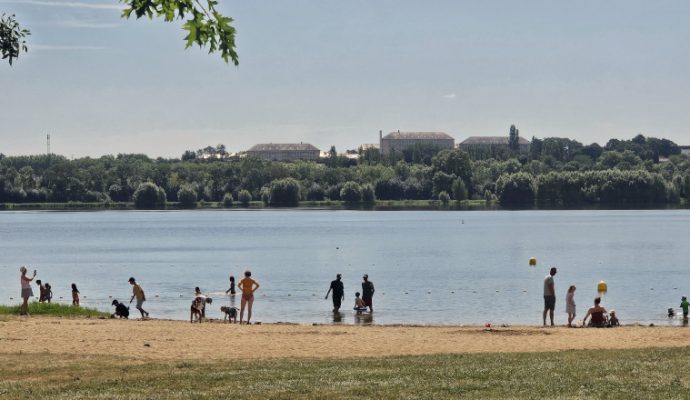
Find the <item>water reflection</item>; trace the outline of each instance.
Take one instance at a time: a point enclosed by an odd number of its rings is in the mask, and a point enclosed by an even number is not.
[[[373,324],[374,320],[373,315],[373,313],[355,313],[354,318],[354,322],[357,324],[367,325],[368,324]]]
[[[343,320],[343,314],[340,312],[334,312],[332,313],[333,323],[341,323]]]

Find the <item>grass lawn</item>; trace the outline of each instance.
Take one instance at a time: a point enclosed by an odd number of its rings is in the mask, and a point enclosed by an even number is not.
[[[504,353],[402,357],[374,359],[326,360],[288,360],[202,363],[194,362],[152,363],[135,363],[113,358],[87,358],[75,356],[0,354],[0,399],[83,399],[87,398],[118,399],[319,399],[334,398],[357,399],[369,398],[384,399],[533,398],[542,399],[565,398],[650,399],[690,398],[690,379],[686,371],[690,348],[635,350],[572,351],[553,353]]]
[[[46,303],[30,302],[29,305],[28,311],[30,315],[46,315],[62,317],[74,317],[78,316],[101,317],[109,317],[110,313],[103,312],[89,308],[77,307],[70,305],[54,303]],[[0,305],[0,315],[19,315],[19,305],[12,306]]]

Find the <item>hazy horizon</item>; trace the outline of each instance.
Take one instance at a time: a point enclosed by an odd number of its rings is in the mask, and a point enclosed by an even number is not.
[[[287,2],[220,0],[220,10],[235,19],[240,66],[225,65],[219,57],[195,48],[185,50],[181,23],[121,19],[118,0],[0,0],[0,13],[15,14],[23,27],[30,29],[29,52],[21,55],[14,65],[0,64],[0,120],[0,152],[8,156],[46,153],[46,134],[51,134],[51,152],[76,157],[140,152],[153,157],[179,157],[184,152],[222,143],[232,152],[245,150],[257,143],[308,142],[325,151],[333,144],[339,151],[378,141],[378,131],[444,131],[460,142],[470,136],[507,135],[511,124],[516,124],[524,138],[564,137],[604,145],[609,138],[629,139],[638,134],[670,139],[680,145],[690,145],[690,112],[690,77],[685,70],[690,60],[686,47],[690,32],[685,16],[690,15],[690,3],[676,0],[659,3],[632,1],[557,3],[544,0],[472,2],[443,0],[421,3],[410,1],[347,2],[298,0]]]

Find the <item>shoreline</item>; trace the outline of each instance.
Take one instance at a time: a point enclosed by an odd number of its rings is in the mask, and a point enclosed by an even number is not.
[[[244,325],[216,322],[200,324],[174,320],[125,320],[90,318],[66,318],[37,316],[26,318],[15,316],[3,316],[0,320],[0,354],[74,354],[123,357],[134,360],[215,360],[296,358],[301,359],[338,359],[356,357],[375,357],[483,353],[523,353],[601,349],[631,349],[661,347],[683,347],[690,343],[690,330],[682,327],[628,325],[616,328],[582,328],[519,326],[491,327],[459,325],[332,325],[279,323]]]

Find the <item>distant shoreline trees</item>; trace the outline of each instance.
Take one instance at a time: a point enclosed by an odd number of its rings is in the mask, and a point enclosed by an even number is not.
[[[647,138],[639,135],[630,140],[611,139],[603,148],[597,144],[585,145],[567,138],[534,139],[530,153],[513,153],[489,159],[473,159],[471,155],[457,149],[439,151],[429,158],[421,157],[419,163],[377,156],[378,150],[370,149],[360,154],[359,160],[341,160],[331,157],[317,161],[272,162],[246,157],[217,157],[225,151],[225,146],[210,146],[197,152],[188,152],[183,159],[152,159],[142,154],[127,154],[70,160],[60,155],[0,156],[0,203],[133,202],[139,208],[160,208],[170,201],[182,207],[193,207],[197,201],[222,203],[230,206],[236,202],[245,208],[254,198],[272,206],[295,206],[301,201],[342,201],[350,203],[397,200],[476,200],[497,201],[505,207],[574,207],[603,205],[610,207],[647,206],[677,204],[690,199],[690,160],[675,143],[665,139]]]

